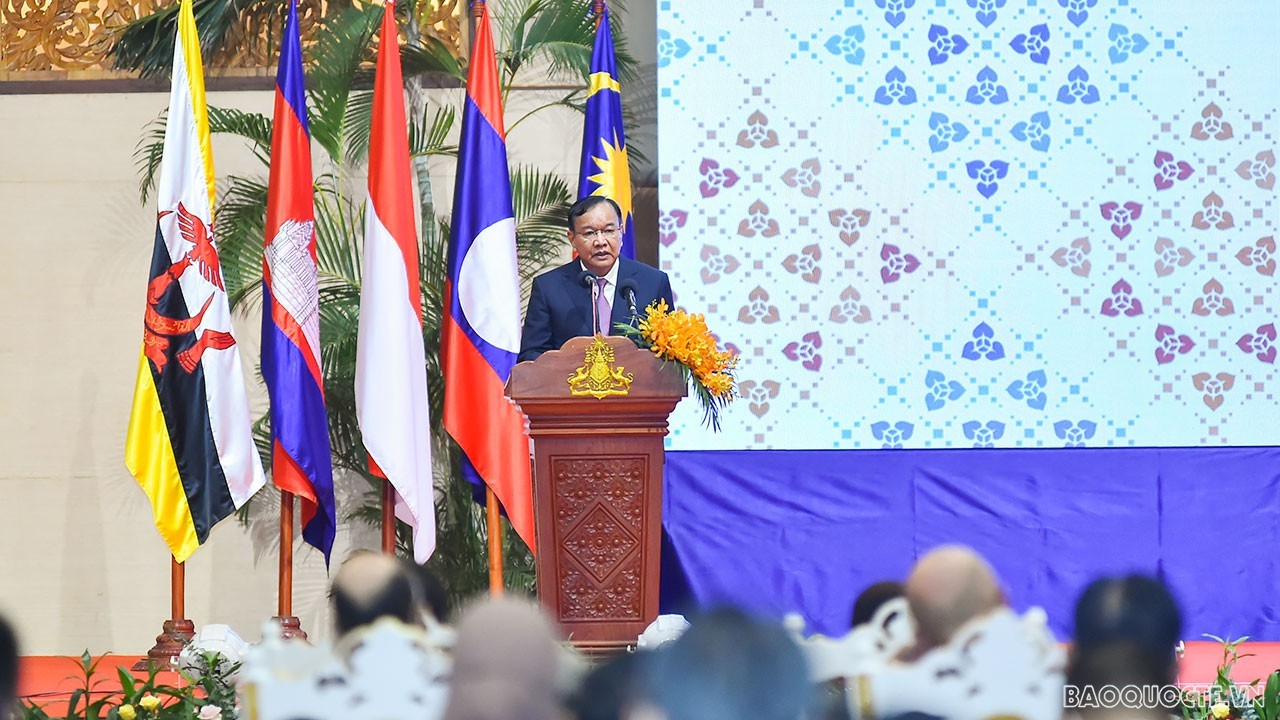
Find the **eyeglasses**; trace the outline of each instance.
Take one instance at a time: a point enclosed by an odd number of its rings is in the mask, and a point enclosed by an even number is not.
[[[597,239],[602,237],[607,240],[611,240],[615,238],[619,235],[619,228],[610,226],[602,229],[591,229],[581,232],[574,233],[593,244]]]

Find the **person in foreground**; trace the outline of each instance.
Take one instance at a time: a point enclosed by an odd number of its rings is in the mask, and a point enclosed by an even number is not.
[[[572,337],[593,335],[595,319],[599,318],[601,334],[611,334],[614,323],[631,323],[633,313],[642,314],[648,305],[658,300],[665,300],[669,308],[675,305],[668,275],[642,263],[619,257],[622,229],[620,208],[613,200],[600,196],[588,196],[577,201],[568,211],[568,239],[577,257],[566,264],[542,274],[534,279],[524,324],[518,361],[534,360],[545,352],[558,349]]]

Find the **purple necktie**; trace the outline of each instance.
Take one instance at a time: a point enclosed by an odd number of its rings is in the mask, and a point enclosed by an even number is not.
[[[603,277],[597,279],[597,290],[595,302],[597,315],[599,323],[599,334],[606,336],[610,334],[609,330],[611,313],[611,308],[606,295],[606,286],[607,280]]]

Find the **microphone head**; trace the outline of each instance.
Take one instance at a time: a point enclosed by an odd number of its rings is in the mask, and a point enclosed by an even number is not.
[[[633,278],[628,278],[620,281],[618,284],[618,291],[624,293],[628,292],[635,293],[639,286]]]
[[[584,269],[578,276],[579,283],[585,286],[589,287],[597,282],[598,278],[594,274]]]

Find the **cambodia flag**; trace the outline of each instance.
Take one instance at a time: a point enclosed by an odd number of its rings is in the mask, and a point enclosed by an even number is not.
[[[624,228],[620,250],[622,257],[635,259],[635,247],[631,184],[621,102],[621,89],[617,76],[615,55],[607,3],[599,20],[590,64],[588,96],[585,111],[578,196],[600,195],[614,200],[620,206]]]
[[[355,386],[358,421],[373,473],[386,478],[396,490],[396,515],[412,527],[414,559],[424,564],[435,549],[436,534],[426,362],[421,315],[422,307],[418,237],[416,226],[417,205],[413,192],[404,93],[394,3],[385,4],[379,41],[370,135],[368,187],[365,224]]]
[[[443,425],[463,450],[465,463],[496,493],[515,531],[531,550],[535,548],[531,476],[524,416],[503,392],[520,346],[520,294],[514,217],[498,77],[487,3],[480,4],[463,117],[447,265],[446,306],[442,330],[442,365],[446,385]]]
[[[283,38],[276,88],[263,269],[264,299],[262,342],[262,372],[269,391],[272,438],[272,480],[277,487],[299,497],[304,540],[324,553],[327,565],[335,535],[336,517],[328,427],[320,360],[318,284],[309,132],[296,3],[291,3]]]

